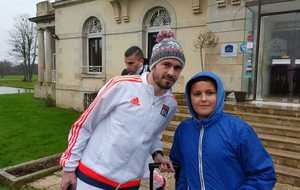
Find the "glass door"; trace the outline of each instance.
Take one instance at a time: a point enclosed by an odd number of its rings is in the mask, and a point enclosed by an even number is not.
[[[258,83],[260,87],[260,93],[263,98],[275,97],[282,98],[290,97],[292,98],[300,96],[300,20],[299,13],[294,12],[294,13],[281,14],[264,16],[262,18],[262,23],[261,38],[262,46],[260,49],[260,54],[258,74]]]

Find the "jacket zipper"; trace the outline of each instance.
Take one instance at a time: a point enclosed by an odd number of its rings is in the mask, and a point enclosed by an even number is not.
[[[203,161],[202,155],[202,151],[203,139],[205,128],[206,127],[202,126],[200,131],[199,144],[198,154],[199,160],[199,170],[200,182],[201,190],[205,190],[204,176],[203,173],[203,164],[202,159]]]

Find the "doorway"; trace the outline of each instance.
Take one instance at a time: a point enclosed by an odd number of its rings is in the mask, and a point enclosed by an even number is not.
[[[149,62],[152,54],[152,50],[154,46],[157,42],[156,41],[156,37],[158,33],[159,32],[148,32],[148,38],[147,40],[148,44],[147,51],[148,49],[147,54],[147,58]]]
[[[156,37],[159,31],[163,29],[170,28],[171,24],[171,19],[170,15],[168,11],[165,7],[158,6],[150,9],[146,14],[144,20],[144,27],[145,29],[144,34],[144,38],[143,40],[145,45],[143,46],[146,50],[147,59],[149,62],[151,57],[153,46],[157,43],[156,41]]]
[[[260,66],[258,71],[259,83],[261,90],[261,96],[264,98],[300,98],[300,12],[291,12],[291,13],[264,15],[261,18],[261,38],[262,46],[260,49],[260,54],[259,58]]]

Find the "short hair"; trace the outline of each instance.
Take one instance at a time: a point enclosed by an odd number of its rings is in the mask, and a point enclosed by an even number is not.
[[[188,88],[188,91],[190,94],[192,86],[197,82],[201,81],[210,82],[214,85],[214,87],[216,90],[217,92],[217,83],[213,78],[206,76],[202,77],[196,78],[195,79],[191,81]]]
[[[197,82],[200,81],[211,82],[214,86],[217,91],[217,83],[216,82],[213,78],[209,77],[200,77],[199,80],[195,81]]]
[[[144,55],[141,49],[137,46],[132,46],[126,50],[124,54],[125,57],[128,57],[134,55],[138,57],[139,58],[144,58]]]

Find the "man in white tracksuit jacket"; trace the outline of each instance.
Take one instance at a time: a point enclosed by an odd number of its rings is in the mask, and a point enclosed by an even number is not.
[[[143,51],[137,46],[131,46],[125,51],[124,56],[124,62],[126,67],[121,73],[121,75],[141,75],[146,72],[150,72],[150,70],[149,65],[144,57]],[[153,185],[155,190],[164,190],[164,188],[166,184],[166,178],[165,178],[156,170],[154,170],[153,177]],[[148,165],[154,162],[152,157],[150,154],[145,165],[145,170],[143,178],[144,182],[145,181],[149,180],[150,176],[150,173]]]
[[[129,76],[116,77],[110,80],[102,87],[94,101],[73,125],[70,131],[68,141],[68,147],[62,156],[60,161],[64,171],[61,184],[62,190],[66,190],[69,188],[76,190],[137,190],[144,173],[145,164],[149,154],[152,154],[154,161],[161,164],[161,169],[170,171],[174,170],[170,161],[164,158],[162,152],[163,146],[160,137],[162,132],[174,115],[177,109],[177,104],[175,99],[171,93],[170,89],[178,78],[185,64],[185,58],[180,44],[175,40],[174,35],[171,31],[161,31],[157,36],[158,43],[154,46],[150,62],[150,67],[151,71],[140,76],[135,75]]]

